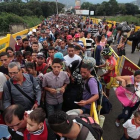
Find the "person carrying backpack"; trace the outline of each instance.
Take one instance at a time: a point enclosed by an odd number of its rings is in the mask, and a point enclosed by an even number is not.
[[[85,64],[83,63],[81,67],[81,74],[84,81],[83,89],[83,93],[82,100],[79,102],[76,103],[80,106],[81,106],[84,113],[90,114],[90,109],[92,102],[96,102],[98,99],[99,98],[98,85],[97,81],[94,77],[93,75],[92,77],[90,70],[91,70],[91,66],[89,64]]]
[[[49,116],[48,121],[50,127],[55,133],[61,137],[64,137],[68,139],[66,140],[101,140],[101,137],[103,133],[103,131],[99,125],[95,123],[94,119],[88,115],[86,114],[82,114],[82,112],[81,110],[73,109],[75,110],[71,110],[65,113],[64,111],[60,111],[56,112],[53,114]]]

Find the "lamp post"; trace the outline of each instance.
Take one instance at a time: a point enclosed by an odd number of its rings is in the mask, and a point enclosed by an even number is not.
[[[58,5],[57,0],[56,1],[56,6],[57,14],[58,16]]]

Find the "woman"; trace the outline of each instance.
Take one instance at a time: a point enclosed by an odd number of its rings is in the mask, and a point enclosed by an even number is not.
[[[138,71],[135,71],[134,75],[128,76],[118,76],[117,75],[116,80],[120,82],[122,83],[120,84],[128,90],[134,93],[139,90],[140,90],[140,70],[136,70]],[[139,99],[136,104],[132,107],[124,107],[122,112],[117,118],[115,123],[118,128],[120,124],[120,120],[123,119],[125,120],[123,121],[126,121],[130,118],[132,114],[138,107],[140,103]]]
[[[127,39],[126,37],[122,36],[118,46],[117,45],[118,52],[118,56],[126,55],[125,54],[125,46]]]
[[[107,44],[107,40],[106,36],[105,38],[106,34],[102,34],[101,37],[100,46],[102,47],[102,51],[104,49],[106,44]]]
[[[15,56],[14,51],[11,47],[7,47],[6,50],[6,51],[9,55],[9,58],[11,62],[13,60]]]
[[[27,73],[32,75],[34,78],[35,76],[35,78],[38,82],[40,85],[41,86],[43,78],[43,74],[42,73],[38,73],[35,68],[35,66],[33,62],[27,62],[26,65],[26,69]]]

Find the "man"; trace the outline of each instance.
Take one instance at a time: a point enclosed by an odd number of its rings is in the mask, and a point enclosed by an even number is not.
[[[8,64],[10,63],[9,54],[5,52],[1,52],[0,55],[0,59],[2,63],[2,66],[0,66],[0,72],[4,73],[7,79],[9,78],[8,73]]]
[[[74,100],[75,102],[80,88],[81,86],[82,78],[80,74],[80,68],[82,60],[81,57],[76,54],[75,53],[74,47],[73,45],[69,45],[68,50],[68,55],[67,55],[64,57],[67,68],[68,66],[67,71],[70,75],[70,79],[71,81],[67,88],[67,90],[64,95],[64,105],[63,103],[65,111],[75,108],[77,108],[77,106],[78,105],[74,104]]]
[[[65,87],[66,89],[67,84],[69,84],[69,78],[66,72],[62,71],[61,70],[62,66],[62,62],[59,58],[55,58],[52,63],[52,70],[53,68],[52,72],[50,72],[44,75],[43,80],[43,84],[42,84],[44,88],[44,89],[46,92],[46,100],[47,106],[46,104],[47,112],[48,116],[49,116],[54,113],[54,112],[62,109],[63,98],[63,94],[65,91]]]
[[[100,67],[106,67],[106,71],[107,69],[106,73],[105,73],[99,77],[104,77],[104,80],[106,84],[106,94],[109,98],[109,92],[111,88],[111,86],[113,82],[115,77],[116,77],[117,73],[117,62],[113,55],[111,54],[113,53],[110,48],[105,48],[102,52],[101,54],[103,55],[106,61],[106,63],[102,65],[97,66]]]
[[[94,50],[93,55],[96,61],[96,65],[99,66],[100,65],[101,57],[101,52],[102,48],[100,44],[101,38],[101,36],[97,36],[95,39],[95,41],[96,45]]]
[[[19,51],[22,46],[22,40],[21,36],[17,36],[16,39],[17,43],[15,45],[15,51]]]
[[[3,110],[2,103],[2,99],[3,91],[3,87],[5,83],[7,80],[5,76],[1,71],[0,74],[0,110]]]
[[[78,32],[77,34],[75,34],[74,38],[75,36],[75,40],[74,45],[78,46],[84,53],[84,51],[85,50],[83,42],[80,40],[79,41],[80,36]]]
[[[48,44],[46,40],[42,42],[44,43],[42,44],[43,48],[44,49],[42,49],[39,51],[43,53],[44,55],[45,53],[45,58],[49,57],[48,56]]]
[[[47,62],[46,62],[48,66],[51,66],[52,64],[53,58],[54,60],[55,48],[53,47],[49,47],[48,50],[49,57],[47,58]]]
[[[86,47],[85,56],[91,57],[94,47],[94,43],[95,44],[93,39],[91,37],[91,33],[89,31],[87,34],[86,43]]]
[[[69,112],[66,113],[62,111],[57,111],[59,112],[56,112],[50,116],[49,115],[48,121],[51,128],[55,133],[61,137],[65,137],[69,140],[74,140],[78,139],[79,134],[80,135],[84,135],[80,133],[83,133],[81,132],[84,126],[80,123],[79,123],[75,120],[73,121],[72,117],[73,113],[69,113]],[[79,140],[96,140],[92,134],[88,129],[87,132],[88,130],[86,138],[82,137],[80,137],[81,139]],[[76,116],[82,113],[81,111],[77,111],[77,115],[74,115]],[[86,133],[85,130],[84,133]],[[76,114],[75,112],[74,114]]]
[[[25,111],[24,107],[18,104],[14,105],[12,105],[7,108],[4,112],[3,114],[4,118],[4,120],[7,126],[8,126],[8,130],[11,135],[12,139],[13,140],[24,140],[24,139],[23,135],[25,130],[27,126],[27,117],[28,113],[27,115],[28,112]],[[48,139],[46,140],[56,140],[56,138],[54,134],[50,128],[47,121],[46,122],[47,128],[49,133],[48,134]]]
[[[91,25],[91,30],[90,31],[93,38],[94,36],[98,31],[98,29],[97,24],[92,25],[94,24]]]
[[[82,107],[83,112],[87,114],[90,114],[91,103],[97,101],[98,97],[99,99],[98,89],[98,85],[96,79],[91,75],[90,70],[92,67],[88,64],[82,64],[81,69],[81,74],[84,81],[84,85],[83,96],[82,100],[79,102],[78,101],[78,105]],[[86,85],[85,87],[86,83],[87,85],[89,89],[90,90],[86,89]]]
[[[64,56],[68,54],[67,53],[66,43],[64,39],[59,41],[60,45],[61,46],[56,47],[59,53],[60,51]]]
[[[20,50],[25,58],[25,54],[24,56],[25,52],[26,51],[30,51],[32,53],[33,50],[32,49],[29,45],[29,40],[26,38],[25,37],[22,41],[23,44],[21,48],[20,49]]]
[[[76,55],[74,51],[74,46],[73,45],[69,45],[68,48],[68,55],[64,56],[65,61],[67,66],[70,66],[71,63],[76,60],[79,60],[79,65],[81,61],[82,60],[80,56]]]
[[[80,36],[79,40],[83,42],[84,48],[86,48],[86,39],[84,35],[84,31],[80,30]]]
[[[47,65],[45,62],[45,55],[41,52],[40,51],[37,55],[37,62],[36,69],[37,71],[42,73],[45,74],[46,74],[48,66]]]
[[[27,110],[33,109],[39,106],[40,104],[41,92],[40,87],[37,81],[30,75],[23,73],[19,63],[17,62],[11,62],[8,66],[9,76],[10,74],[11,79],[7,82],[4,85],[4,87],[3,92],[4,90],[3,99],[3,103],[4,109],[5,109],[13,103],[14,104],[19,104],[23,106]]]
[[[35,51],[38,52],[39,52],[39,47],[38,42],[33,42],[32,45],[32,49],[35,53]]]
[[[41,43],[46,40],[47,40],[47,38],[44,30],[42,30],[41,33],[41,37],[39,39],[40,44]]]

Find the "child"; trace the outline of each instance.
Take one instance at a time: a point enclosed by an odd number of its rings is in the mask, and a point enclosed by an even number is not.
[[[124,130],[124,134],[122,138],[120,139],[123,140],[140,140],[140,111],[138,111],[134,113],[134,118],[128,120],[123,124]]]
[[[26,130],[24,132],[24,140],[47,140],[48,136],[48,131],[45,120],[46,115],[43,109],[42,108],[38,108],[34,110],[29,114],[28,113],[27,122]]]

